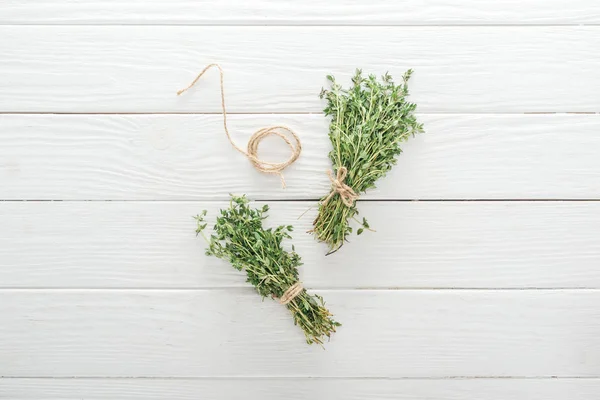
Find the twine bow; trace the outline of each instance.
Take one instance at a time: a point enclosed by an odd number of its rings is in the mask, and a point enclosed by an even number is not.
[[[327,204],[328,201],[337,193],[339,194],[342,201],[347,207],[352,207],[354,202],[360,197],[356,193],[351,187],[344,183],[344,181],[347,175],[347,167],[341,167],[337,170],[337,174],[334,178],[332,171],[330,170],[326,171],[331,182],[332,189],[330,193],[327,198],[323,201],[323,205]]]
[[[256,131],[251,137],[248,143],[246,151],[236,145],[232,139],[227,126],[227,114],[225,105],[224,84],[224,74],[220,64],[210,64],[204,68],[189,86],[177,92],[177,95],[180,95],[195,85],[207,70],[213,67],[218,68],[220,75],[221,106],[223,114],[223,124],[225,132],[232,146],[239,152],[245,155],[252,163],[257,170],[266,173],[276,174],[280,177],[282,184],[282,188],[286,187],[285,180],[282,173],[284,169],[296,161],[300,154],[302,149],[301,143],[295,132],[291,129],[285,126],[274,126],[262,128]],[[260,141],[270,135],[274,135],[280,137],[288,146],[291,150],[291,155],[287,161],[278,163],[265,161],[260,159],[257,154]],[[294,143],[283,133],[280,131],[285,131],[292,136]]]
[[[293,299],[302,293],[304,289],[301,283],[301,282],[298,281],[287,289],[283,294],[279,300],[280,304],[286,305],[290,303]]]

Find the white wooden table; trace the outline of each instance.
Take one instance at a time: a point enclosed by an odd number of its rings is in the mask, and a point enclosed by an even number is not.
[[[291,399],[598,400],[600,391],[600,3],[593,0],[373,0],[233,1],[211,0],[5,0],[0,3],[0,201],[0,293],[0,399],[128,399]],[[347,82],[357,66],[377,75],[387,71],[397,78],[408,68],[416,69],[410,88],[427,132],[407,144],[396,169],[358,204],[378,233],[365,233],[331,257],[307,233],[315,211],[296,219],[328,190],[328,126],[318,94],[329,73]],[[295,244],[305,263],[300,275],[308,288],[322,295],[343,326],[325,349],[307,346],[285,309],[273,301],[262,301],[244,281],[244,276],[217,259],[204,257],[204,243],[195,238],[192,216],[207,207],[212,217],[232,191],[272,205],[270,224],[295,224]],[[234,152],[222,132],[217,73],[213,70],[189,93],[178,98],[174,92],[187,85],[204,65],[214,62],[222,64],[234,138],[242,145],[259,126],[284,123],[298,131],[305,148],[301,157],[286,173],[288,188],[282,191],[277,178],[257,173],[244,157]],[[266,155],[287,151],[276,140],[262,145]]]

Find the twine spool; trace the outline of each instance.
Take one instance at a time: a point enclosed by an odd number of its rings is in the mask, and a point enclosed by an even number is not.
[[[197,81],[201,78],[206,71],[213,67],[218,68],[220,75],[221,106],[223,114],[223,124],[225,132],[232,146],[239,152],[243,154],[249,159],[256,169],[263,173],[276,174],[280,177],[282,184],[282,188],[286,187],[285,180],[282,173],[284,169],[295,162],[301,153],[302,148],[300,140],[293,130],[283,125],[260,128],[249,139],[246,151],[236,145],[231,136],[227,124],[227,114],[225,105],[224,82],[224,74],[220,65],[215,63],[207,66],[202,70],[189,86],[177,92],[177,95],[180,95],[195,85]],[[260,142],[266,137],[271,135],[278,136],[287,144],[291,151],[291,155],[287,161],[278,163],[261,160],[257,155]],[[282,131],[289,133],[293,140],[290,140]]]

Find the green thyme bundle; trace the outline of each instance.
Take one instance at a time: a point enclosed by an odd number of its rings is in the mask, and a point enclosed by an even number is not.
[[[328,173],[332,184],[332,191],[320,201],[318,215],[314,221],[312,232],[318,240],[327,243],[329,247],[329,254],[338,250],[352,231],[349,222],[351,218],[362,225],[357,231],[359,235],[370,226],[366,220],[359,221],[356,217],[358,213],[355,203],[360,193],[375,187],[375,182],[386,174],[396,162],[396,158],[402,151],[399,144],[423,130],[422,124],[418,123],[414,113],[416,105],[407,101],[409,80],[412,70],[405,73],[401,84],[395,85],[390,75],[386,73],[380,81],[373,75],[363,77],[361,70],[357,70],[349,89],[343,89],[331,75],[327,77],[331,84],[331,89],[321,91],[321,98],[325,98],[328,103],[323,113],[331,118],[329,135],[333,148],[329,155],[336,174]]]
[[[325,337],[329,338],[340,324],[332,319],[332,314],[326,309],[322,297],[315,295],[309,295],[299,282],[298,268],[301,264],[301,259],[292,246],[292,252],[285,251],[282,247],[282,240],[291,238],[289,233],[293,230],[292,226],[280,226],[274,229],[264,229],[261,222],[267,218],[265,214],[270,209],[266,205],[260,209],[251,209],[245,196],[240,197],[232,196],[229,208],[221,211],[214,227],[214,232],[209,238],[203,233],[207,225],[205,221],[206,211],[195,217],[198,224],[196,232],[203,235],[209,246],[205,254],[229,261],[236,270],[246,270],[247,281],[254,285],[257,292],[264,297],[270,296],[277,299],[288,308],[293,316],[295,324],[303,329],[308,344],[317,343],[322,344]]]

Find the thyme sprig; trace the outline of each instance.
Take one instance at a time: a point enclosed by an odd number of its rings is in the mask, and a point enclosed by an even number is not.
[[[298,267],[302,265],[300,256],[296,253],[293,245],[291,253],[282,248],[282,240],[291,238],[292,226],[279,226],[275,228],[264,229],[262,223],[267,217],[268,205],[255,209],[251,208],[246,197],[232,196],[228,209],[222,209],[216,220],[213,234],[206,236],[205,231],[207,224],[205,220],[206,210],[196,217],[197,225],[196,233],[202,235],[208,244],[207,255],[216,257],[229,261],[236,270],[246,270],[247,281],[254,285],[257,292],[264,297],[281,298],[285,291],[299,281]],[[303,289],[301,293],[290,301],[286,306],[293,316],[294,323],[303,329],[308,344],[322,344],[325,337],[329,338],[340,324],[332,319],[332,314],[326,309],[322,296],[310,295]]]
[[[331,85],[330,90],[323,89],[319,97],[326,99],[325,115],[331,117],[329,137],[333,147],[329,155],[335,171],[345,166],[348,172],[344,183],[350,187],[358,194],[375,187],[375,182],[387,173],[397,161],[396,157],[402,152],[400,144],[416,134],[423,131],[423,125],[418,122],[414,114],[416,105],[407,101],[408,92],[408,82],[413,70],[409,70],[402,76],[402,83],[395,85],[390,74],[383,75],[380,81],[373,75],[364,76],[359,68],[352,79],[352,86],[348,89],[343,89],[331,75],[327,77]],[[336,194],[327,202],[327,195],[321,199],[318,215],[313,224],[313,232],[318,240],[327,243],[331,254],[339,249],[353,230],[349,223],[350,219],[357,221],[362,227],[356,231],[358,235],[370,228],[366,219],[359,221],[355,218],[359,214],[355,202],[351,208],[344,204],[340,196]]]

